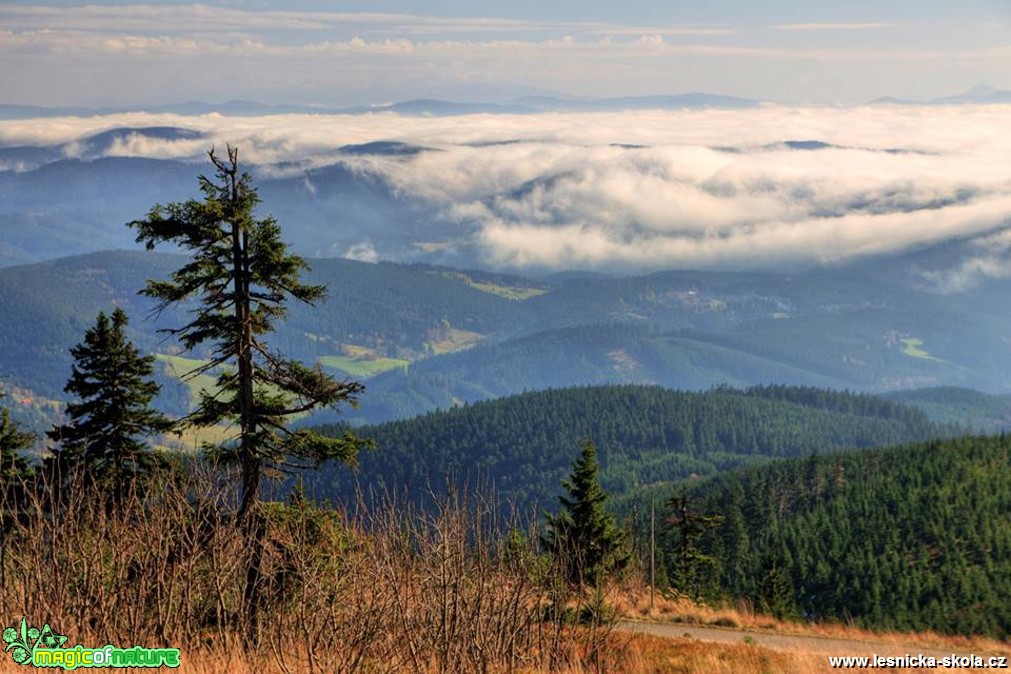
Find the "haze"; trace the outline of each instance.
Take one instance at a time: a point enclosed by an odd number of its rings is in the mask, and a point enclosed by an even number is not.
[[[1011,7],[1003,0],[913,0],[828,2],[717,0],[702,3],[685,0],[611,3],[600,0],[541,3],[437,1],[420,4],[403,0],[321,2],[317,0],[188,3],[106,1],[5,4],[0,7],[0,90],[6,103],[53,105],[149,104],[191,100],[247,99],[324,104],[370,103],[424,97],[491,101],[542,91],[588,96],[637,95],[701,91],[783,101],[859,103],[882,96],[926,98],[956,93],[982,83],[1011,89]]]

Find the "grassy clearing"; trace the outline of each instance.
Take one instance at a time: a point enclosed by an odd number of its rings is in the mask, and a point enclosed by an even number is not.
[[[446,498],[435,516],[414,511],[408,504],[392,502],[351,515],[301,501],[260,503],[253,512],[257,528],[235,522],[234,481],[213,466],[192,463],[125,497],[112,510],[73,474],[67,486],[60,482],[58,508],[52,508],[51,484],[24,493],[25,503],[0,503],[0,510],[18,506],[24,517],[9,521],[0,566],[0,603],[38,626],[46,621],[78,643],[95,646],[111,642],[186,649],[182,672],[418,673],[513,672],[628,672],[628,636],[615,632],[599,618],[604,612],[595,593],[577,591],[561,581],[560,569],[547,563],[530,543],[515,540],[486,503]],[[246,601],[255,586],[255,602]]]
[[[475,289],[511,300],[521,301],[547,293],[548,289],[522,285],[507,285],[488,282],[477,282],[467,274],[459,272],[443,272],[444,277],[458,280]]]
[[[476,345],[484,336],[479,333],[453,328],[447,328],[439,331],[439,336],[437,339],[427,342],[426,345],[435,355],[439,355],[467,349]]]
[[[175,355],[161,354],[156,354],[157,360],[164,363],[169,374],[177,378],[188,387],[190,396],[190,406],[191,410],[199,402],[201,391],[213,392],[217,390],[216,376],[208,373],[203,373],[189,377],[187,375],[197,369],[206,365],[206,361],[197,359],[187,358]]]
[[[646,635],[635,635],[628,644],[627,671],[639,673],[676,674],[801,674],[808,672],[823,671],[825,662],[823,658],[818,661],[822,668],[809,668],[804,661],[808,659],[751,645],[719,644],[704,642],[688,638],[672,639]]]
[[[903,351],[906,355],[916,358],[941,362],[941,360],[932,355],[927,351],[922,348],[923,344],[923,340],[911,337],[902,339]]]
[[[224,425],[216,425],[208,427],[198,427],[192,426],[175,432],[165,437],[158,447],[178,451],[182,451],[186,453],[192,453],[207,445],[219,445],[234,439],[238,431],[234,426]]]
[[[360,378],[368,378],[383,372],[399,368],[405,369],[411,364],[408,360],[389,358],[367,358],[363,359],[347,356],[323,356],[318,358],[318,362],[326,368],[339,370],[350,376]]]
[[[487,293],[496,295],[513,300],[524,300],[545,294],[547,290],[542,288],[519,286],[509,286],[487,283],[480,283],[471,281],[470,286]]]

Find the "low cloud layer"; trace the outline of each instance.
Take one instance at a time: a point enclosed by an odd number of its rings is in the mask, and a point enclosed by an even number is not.
[[[537,271],[557,269],[763,268],[818,264],[920,246],[956,237],[980,237],[982,263],[965,269],[965,278],[1005,273],[986,247],[994,232],[1011,223],[1011,106],[945,107],[788,108],[772,106],[753,110],[520,115],[476,115],[442,118],[414,118],[385,114],[353,116],[285,116],[245,118],[121,115],[113,117],[0,122],[0,144],[62,144],[71,155],[87,136],[116,127],[175,126],[205,132],[206,138],[166,141],[135,135],[115,142],[105,151],[110,154],[199,160],[210,144],[234,143],[262,175],[305,175],[308,169],[338,162],[387,182],[399,196],[426,204],[455,226],[453,245],[475,249],[486,265]],[[341,154],[340,147],[392,140],[427,149],[413,154]],[[370,259],[383,257],[382,242],[374,239],[353,254]]]

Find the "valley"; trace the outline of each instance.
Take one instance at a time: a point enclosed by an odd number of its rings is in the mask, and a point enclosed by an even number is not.
[[[312,260],[308,279],[334,289],[329,300],[314,310],[295,305],[274,342],[304,362],[315,363],[340,376],[365,380],[368,391],[360,407],[345,418],[355,424],[401,419],[461,404],[533,390],[604,383],[650,384],[683,390],[776,383],[885,393],[909,389],[952,386],[1004,394],[1011,379],[1006,357],[1011,347],[1002,336],[1011,330],[1011,318],[1000,311],[1008,282],[996,279],[963,294],[942,293],[924,283],[916,270],[934,258],[952,256],[956,249],[952,243],[940,249],[861,263],[851,267],[781,274],[766,272],[666,272],[641,276],[533,277],[423,265],[331,259]],[[186,412],[198,389],[210,385],[206,375],[182,383],[182,376],[201,360],[201,353],[184,353],[160,330],[183,319],[184,309],[153,314],[154,304],[136,293],[147,277],[167,274],[176,257],[117,250],[0,269],[0,310],[13,318],[0,325],[2,386],[21,388],[40,400],[59,400],[70,362],[68,350],[91,315],[110,305],[122,306],[134,317],[131,337],[160,358],[163,405],[178,415]]]

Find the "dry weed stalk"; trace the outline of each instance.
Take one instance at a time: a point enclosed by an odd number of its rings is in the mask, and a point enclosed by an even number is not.
[[[620,671],[626,645],[610,633],[601,592],[578,592],[561,581],[556,569],[515,526],[505,526],[489,499],[450,496],[439,500],[437,508],[423,512],[390,499],[370,510],[360,503],[354,517],[295,498],[291,503],[261,503],[260,514],[264,523],[257,630],[262,636],[260,649],[248,651],[243,603],[250,551],[229,507],[235,497],[218,471],[193,467],[125,497],[114,507],[82,489],[79,476],[59,481],[57,489],[30,488],[15,502],[1,504],[3,532],[0,541],[0,602],[12,612],[57,625],[77,643],[182,647],[194,663],[230,661],[229,670],[296,672],[449,672]]]

